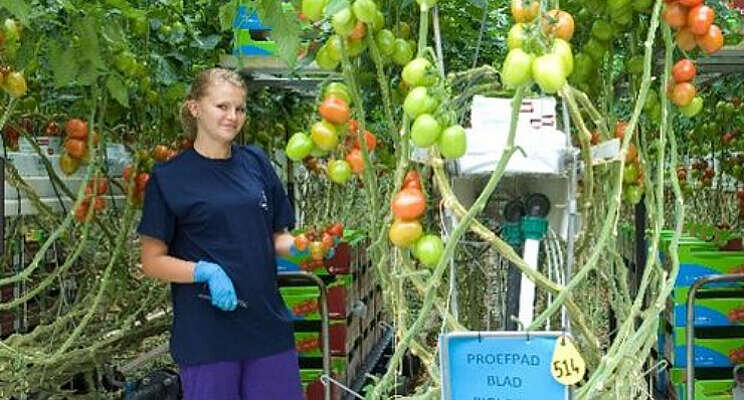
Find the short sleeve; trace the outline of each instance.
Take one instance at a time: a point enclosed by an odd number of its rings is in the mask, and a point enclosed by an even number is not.
[[[274,232],[279,232],[285,229],[293,229],[295,225],[295,215],[287,194],[279,177],[265,153],[259,147],[251,146],[258,155],[262,164],[263,170],[271,195],[273,214],[273,228]]]
[[[154,171],[151,176],[146,188],[142,217],[138,229],[139,234],[144,235],[161,240],[169,245],[174,235],[175,227],[175,216],[168,206],[162,193],[162,191],[158,182],[157,173]]]

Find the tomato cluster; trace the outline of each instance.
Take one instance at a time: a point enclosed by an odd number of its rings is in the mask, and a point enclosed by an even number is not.
[[[704,4],[703,0],[665,0],[667,3],[663,12],[663,18],[666,24],[677,31],[675,38],[677,46],[684,51],[691,51],[697,47],[709,55],[715,53],[723,47],[724,39],[722,31],[717,25],[713,23],[715,18],[715,10],[711,7]]]
[[[402,66],[412,59],[415,51],[415,43],[409,40],[410,29],[404,29],[402,24],[398,37],[389,29],[383,29],[385,19],[374,0],[355,0],[352,4],[338,11],[329,18],[334,32],[319,49],[315,57],[315,62],[320,68],[328,70],[336,70],[342,59],[342,46],[350,57],[357,57],[367,49],[366,35],[374,34],[374,42],[384,62],[391,60],[395,63]],[[322,19],[326,0],[302,0],[302,9],[305,16],[313,22]]]
[[[320,343],[318,338],[307,338],[303,339],[296,339],[295,344],[296,348],[299,353],[306,353],[314,351],[320,349]]]
[[[61,155],[59,161],[60,168],[65,174],[70,175],[76,172],[80,164],[87,161],[89,157],[88,138],[89,130],[92,137],[91,138],[93,146],[97,146],[99,141],[98,135],[95,131],[91,131],[87,122],[78,118],[74,118],[67,121],[64,128],[65,133],[64,146],[64,150]],[[47,125],[48,130],[54,132],[56,129]]]
[[[444,249],[442,241],[438,236],[430,234],[424,235],[420,219],[426,212],[426,198],[423,192],[419,173],[414,170],[408,172],[405,177],[402,188],[394,195],[391,201],[391,207],[394,217],[394,221],[388,232],[389,239],[396,246],[400,248],[408,248],[413,246],[413,254],[423,265],[434,266],[440,259]]]
[[[324,259],[336,242],[342,239],[343,235],[344,227],[340,221],[326,225],[323,229],[317,229],[314,227],[309,227],[305,232],[300,234],[295,237],[294,244],[295,248],[301,252],[309,250],[310,258],[300,262],[300,268],[311,272],[324,266]]]
[[[574,21],[572,15],[565,11],[557,9],[549,10],[538,20],[540,2],[535,0],[512,0],[511,5],[512,15],[517,23],[508,32],[507,43],[509,50],[502,66],[501,74],[503,83],[509,87],[517,87],[536,82],[542,91],[553,94],[565,85],[568,76],[572,74],[574,67],[574,59],[569,42],[574,35]]]
[[[309,299],[294,305],[291,308],[293,314],[299,316],[304,316],[314,312],[318,311],[318,299]]]
[[[744,347],[740,347],[742,348],[735,349],[729,352],[729,358],[734,365],[744,362]]]
[[[136,206],[140,207],[144,204],[145,190],[150,178],[150,172],[153,166],[153,159],[146,157],[139,157],[138,163],[128,165],[124,168],[122,177],[128,196],[128,201],[132,202]]]
[[[307,168],[312,171],[317,170],[317,158],[325,156],[333,151],[339,150],[343,155],[342,159],[331,159],[326,167],[328,178],[333,182],[343,185],[355,174],[360,174],[364,171],[365,165],[362,149],[362,145],[358,139],[360,133],[357,120],[351,118],[352,112],[350,107],[351,99],[349,89],[345,84],[338,82],[332,82],[324,88],[321,103],[318,108],[318,112],[321,119],[313,124],[310,129],[310,134],[299,132],[292,135],[289,140],[285,149],[288,158],[294,161],[304,161]],[[377,146],[377,138],[372,132],[365,130],[362,135],[368,152],[373,152]]]
[[[403,102],[403,109],[405,113],[413,122],[410,131],[411,141],[417,146],[425,148],[436,145],[442,156],[449,159],[458,158],[465,154],[467,146],[466,133],[463,127],[455,123],[447,104],[448,99],[442,90],[438,71],[429,60],[423,57],[417,57],[406,64],[401,73],[401,80],[409,90]]]
[[[86,184],[84,195],[84,198],[75,211],[75,218],[81,222],[87,218],[90,206],[94,207],[94,213],[100,213],[104,211],[106,207],[106,200],[103,196],[108,193],[109,187],[107,178],[103,177],[95,177]]]
[[[694,86],[693,81],[697,73],[696,68],[692,60],[684,58],[675,63],[672,70],[672,81],[669,82],[668,93],[671,102],[678,106],[681,113],[688,117],[696,116],[703,108],[703,99],[697,95],[696,87]]]
[[[739,322],[744,321],[744,307],[741,307],[730,310],[727,315],[728,319],[731,323],[735,323]]]

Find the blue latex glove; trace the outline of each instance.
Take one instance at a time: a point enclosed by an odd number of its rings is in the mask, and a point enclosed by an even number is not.
[[[196,265],[194,271],[194,282],[206,282],[209,287],[212,305],[224,311],[232,311],[236,309],[238,301],[234,287],[230,279],[224,271],[222,267],[217,264],[205,261],[199,261]]]

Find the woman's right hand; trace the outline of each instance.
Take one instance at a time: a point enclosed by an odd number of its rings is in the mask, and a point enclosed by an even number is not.
[[[237,305],[237,296],[233,284],[221,266],[217,264],[205,261],[200,261],[195,265],[194,272],[194,282],[206,282],[209,287],[212,305],[224,311],[232,311],[236,309]]]

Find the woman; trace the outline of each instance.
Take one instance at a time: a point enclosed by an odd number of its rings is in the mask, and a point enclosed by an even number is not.
[[[180,366],[182,385],[185,400],[264,400],[269,399],[302,400],[302,392],[291,320],[278,291],[275,255],[289,255],[294,238],[288,231],[295,223],[293,211],[280,181],[264,153],[256,147],[234,145],[233,141],[245,121],[246,86],[235,72],[214,68],[201,73],[196,79],[182,108],[182,120],[186,133],[193,136],[193,148],[154,168],[146,190],[142,220],[138,230],[142,238],[141,261],[145,275],[171,282],[174,316],[170,346],[173,358]]]

